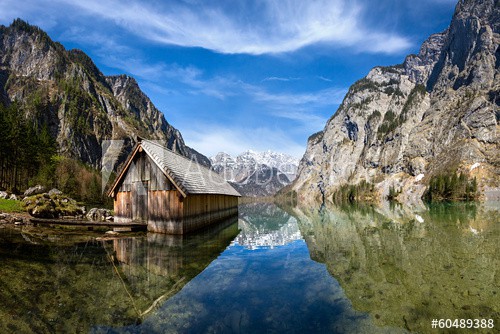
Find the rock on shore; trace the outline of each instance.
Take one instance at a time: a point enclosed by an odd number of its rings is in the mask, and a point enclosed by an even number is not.
[[[78,204],[75,200],[61,194],[55,194],[49,195],[49,192],[32,196],[25,197],[23,202],[29,214],[34,217],[39,218],[57,218],[65,216],[70,216],[75,217],[82,216],[85,212],[85,208],[78,205]]]

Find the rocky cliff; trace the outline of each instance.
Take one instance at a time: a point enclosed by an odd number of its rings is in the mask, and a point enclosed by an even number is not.
[[[141,90],[134,79],[125,75],[108,77],[103,75],[88,56],[80,50],[66,50],[61,44],[52,41],[48,35],[38,28],[17,19],[8,27],[0,26],[0,102],[5,105],[17,103],[24,114],[36,124],[48,126],[51,134],[57,141],[60,154],[80,160],[96,167],[100,167],[102,156],[101,143],[106,140],[124,140],[125,145],[121,155],[121,159],[128,154],[137,136],[161,141],[171,149],[185,156],[195,159],[209,167],[210,162],[207,158],[185,145],[180,132],[169,124],[161,113]]]
[[[402,190],[401,197],[405,200],[420,198],[431,175],[456,170],[467,173],[477,178],[483,193],[500,185],[500,46],[500,8],[498,0],[463,0],[458,3],[450,26],[446,31],[433,35],[422,44],[419,54],[407,56],[403,64],[387,67],[376,67],[364,78],[352,85],[339,108],[327,123],[324,130],[309,137],[306,153],[300,163],[298,175],[293,187],[301,200],[331,198],[332,193],[342,184],[355,184],[364,180],[376,184],[376,190],[381,197],[387,195],[389,186],[393,186]]]

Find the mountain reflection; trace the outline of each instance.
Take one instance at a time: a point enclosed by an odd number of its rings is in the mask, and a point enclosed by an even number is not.
[[[296,240],[302,239],[302,237],[296,220],[293,216],[271,203],[253,203],[249,204],[240,205],[238,225],[241,231],[232,244],[238,244],[247,248],[247,249],[272,248],[285,245]]]
[[[418,332],[430,332],[431,319],[474,319],[479,318],[500,320],[500,216],[497,208],[467,204],[441,204],[415,210],[400,206],[379,208],[346,206],[341,208],[331,207],[320,212],[309,212],[297,208],[293,209],[313,260],[326,264],[328,271],[338,280],[355,309],[370,313],[377,325],[401,327]]]
[[[2,264],[0,279],[0,333],[14,332],[57,333],[89,332],[93,327],[102,325],[123,326],[141,321],[208,266],[230,243],[238,233],[236,218],[193,235],[183,236],[171,236],[155,234],[145,234],[111,240],[96,240],[95,236],[74,235],[35,228],[13,229],[0,229],[0,260]]]

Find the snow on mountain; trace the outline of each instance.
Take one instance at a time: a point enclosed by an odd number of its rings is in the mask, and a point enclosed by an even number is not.
[[[218,153],[217,155],[210,158],[213,170],[224,176],[226,180],[230,181],[243,195],[250,196],[267,196],[272,195],[295,179],[299,162],[299,159],[286,154],[271,151],[259,152],[248,150],[235,157],[223,152]]]
[[[259,165],[265,165],[269,167],[275,168],[287,176],[290,181],[294,181],[300,159],[283,153],[276,152],[269,150],[262,152],[257,152],[252,150],[248,150],[235,157],[233,157],[227,153],[221,152],[210,158],[212,165],[216,171],[225,170],[237,170],[253,168],[253,171]],[[237,173],[235,173],[233,178],[228,180],[237,181]]]

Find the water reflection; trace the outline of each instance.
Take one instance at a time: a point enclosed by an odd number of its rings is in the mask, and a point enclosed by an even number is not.
[[[137,234],[131,237],[98,241],[95,235],[72,234],[38,228],[0,229],[0,333],[54,333],[65,332],[122,333],[260,333],[265,332],[310,333],[378,333],[431,332],[430,321],[434,318],[492,318],[499,322],[500,255],[499,242],[500,232],[499,209],[493,206],[445,205],[412,208],[386,205],[379,208],[356,206],[324,208],[320,211],[300,208],[279,208],[270,203],[241,205],[237,225],[236,219],[196,234],[178,237],[156,234]]]
[[[183,287],[181,291],[164,303],[140,325],[117,328],[101,327],[95,328],[94,333],[371,333],[401,333],[406,331],[400,329],[375,326],[367,313],[355,310],[335,279],[329,274],[324,265],[311,261],[307,245],[300,236],[297,219],[289,213],[272,204],[258,203],[240,206],[239,226],[242,230],[228,248],[200,274]]]
[[[239,218],[238,225],[241,231],[233,243],[239,245],[246,247],[248,249],[271,248],[285,245],[294,241],[302,239],[296,218],[271,203],[252,203],[242,205],[239,207]]]
[[[0,229],[0,261],[2,265],[0,277],[0,333],[65,333],[88,332],[94,327],[101,325],[123,326],[142,321],[209,265],[230,243],[239,232],[235,219],[191,236],[170,236],[154,234],[139,234],[134,237],[111,240],[97,240],[95,235],[72,234],[27,227],[20,229]]]
[[[313,260],[326,264],[328,271],[338,280],[356,310],[369,312],[376,323],[381,326],[394,326],[418,332],[429,332],[431,318],[468,319],[482,318],[500,320],[500,218],[499,211],[491,207],[468,204],[442,204],[416,210],[401,206],[376,208],[368,207],[356,207],[328,208],[319,213],[295,208],[295,213]]]

